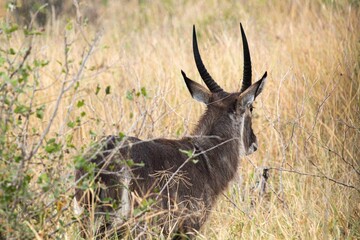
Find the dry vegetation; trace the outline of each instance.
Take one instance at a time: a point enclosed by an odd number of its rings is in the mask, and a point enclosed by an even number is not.
[[[38,81],[34,95],[24,95],[21,100],[37,109],[44,104],[43,118],[36,118],[34,114],[25,119],[28,126],[10,131],[2,140],[26,135],[26,145],[18,147],[28,155],[50,125],[49,130],[34,157],[22,167],[21,173],[28,171],[31,191],[37,195],[31,199],[31,204],[42,207],[42,217],[32,219],[31,210],[19,220],[32,237],[77,239],[80,225],[74,218],[71,209],[73,190],[73,156],[102,135],[123,133],[146,139],[158,137],[177,138],[188,135],[205,107],[190,97],[180,73],[181,68],[196,81],[200,81],[192,56],[191,33],[193,23],[197,26],[200,47],[206,66],[214,78],[227,90],[239,89],[242,73],[242,47],[239,26],[241,20],[248,38],[253,64],[253,76],[258,79],[266,69],[269,74],[267,86],[255,105],[256,119],[253,124],[260,146],[256,153],[243,159],[238,178],[220,199],[209,220],[200,233],[199,239],[360,239],[360,46],[360,2],[355,0],[343,1],[318,0],[314,1],[178,1],[165,0],[161,1],[99,1],[97,24],[87,24],[81,16],[81,5],[77,16],[60,18],[40,29],[42,36],[26,36],[20,31],[14,32],[10,41],[6,40],[5,33],[0,34],[0,48],[20,50],[33,45],[27,61],[31,63],[35,59],[49,61],[47,65],[33,71],[29,78],[30,82]],[[258,190],[264,168],[268,168],[269,177],[265,194]],[[55,138],[61,149],[53,154],[45,149],[51,138]],[[4,177],[10,171],[8,162],[0,160],[1,173]],[[0,228],[0,236],[8,236],[9,231],[21,231],[8,226]],[[58,100],[64,80],[67,87],[73,84]],[[0,225],[5,224],[5,211],[0,209]],[[11,20],[7,16],[3,16],[2,27]],[[21,60],[25,54],[23,49],[16,57]],[[0,198],[5,197],[5,190],[0,189]],[[17,59],[2,52],[2,57]],[[12,92],[11,86],[0,90]],[[6,78],[1,78],[2,87]]]

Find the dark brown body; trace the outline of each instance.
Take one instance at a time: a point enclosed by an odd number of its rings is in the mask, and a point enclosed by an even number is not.
[[[131,174],[131,180],[129,186],[130,191],[137,196],[158,199],[158,204],[159,209],[171,210],[174,215],[174,220],[178,226],[173,227],[179,232],[189,234],[199,230],[206,219],[211,208],[217,197],[224,190],[235,175],[239,162],[239,141],[235,139],[226,139],[210,137],[205,141],[201,138],[201,142],[196,138],[186,138],[179,140],[157,139],[149,141],[142,141],[133,137],[123,141],[113,136],[109,136],[103,140],[99,146],[104,146],[101,150],[103,154],[99,154],[90,161],[97,164],[98,169],[104,169],[106,173],[98,172],[97,181],[108,187],[98,194],[104,198],[121,199],[123,194],[124,180],[122,175],[112,174],[110,172],[119,172],[123,168],[129,168],[124,160],[130,159],[134,162],[132,167],[129,167]],[[84,191],[78,190],[76,196],[78,201],[83,202]],[[78,169],[77,174],[78,179],[86,173]],[[115,211],[110,208],[104,208],[100,211]],[[193,157],[188,156],[192,153]],[[109,158],[111,154],[115,155]],[[173,179],[169,180],[172,175]],[[180,208],[182,210],[174,210]],[[164,187],[164,190],[159,194]]]

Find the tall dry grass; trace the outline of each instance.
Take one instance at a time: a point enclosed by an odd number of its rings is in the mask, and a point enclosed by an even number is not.
[[[59,136],[71,141],[76,148],[66,155],[66,165],[44,161],[44,165],[53,164],[65,179],[72,176],[72,156],[83,146],[103,135],[123,133],[146,139],[158,137],[177,138],[190,133],[205,107],[191,99],[180,74],[180,69],[186,71],[188,76],[201,83],[192,56],[191,33],[193,23],[197,26],[199,45],[205,64],[212,75],[223,88],[230,91],[239,89],[242,72],[242,46],[238,22],[243,24],[248,38],[252,59],[254,81],[267,69],[269,76],[266,88],[255,104],[255,121],[253,125],[259,141],[259,151],[242,160],[239,176],[219,200],[199,238],[210,239],[360,239],[360,168],[359,164],[360,124],[360,65],[360,14],[358,1],[216,1],[163,1],[109,1],[101,10],[99,25],[77,25],[75,19],[69,20],[74,26],[65,31],[65,19],[54,22],[45,29],[45,37],[32,42],[34,57],[50,60],[49,65],[40,72],[40,85],[43,90],[36,92],[36,105],[47,104],[44,121],[33,126],[41,131],[46,127],[51,116],[63,77],[64,61],[64,31],[70,44],[69,61],[76,63],[80,62],[85,49],[100,30],[100,41],[89,61],[76,90],[66,93],[48,136]],[[259,186],[263,167],[269,169],[266,193],[260,195]],[[66,233],[68,239],[76,238],[79,225],[75,223]],[[82,112],[86,113],[78,127],[68,128],[68,122],[78,119]],[[80,64],[70,64],[69,75],[75,75]],[[25,38],[19,34],[13,43],[20,46]],[[63,197],[67,203],[71,202],[72,192]],[[71,222],[71,213],[67,212],[64,219]],[[77,102],[83,100],[85,105],[78,109]],[[110,86],[110,95],[105,92],[106,86]],[[37,174],[41,174],[41,167],[37,166]],[[50,202],[45,196],[41,201]],[[64,181],[64,188],[70,182]],[[101,90],[96,94],[97,86]]]

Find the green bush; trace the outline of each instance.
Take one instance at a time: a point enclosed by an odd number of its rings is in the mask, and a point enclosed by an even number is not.
[[[65,36],[64,55],[64,62],[58,62],[63,66],[59,75],[63,79],[58,96],[52,109],[47,109],[49,105],[38,102],[36,95],[39,91],[43,91],[41,84],[42,74],[50,62],[46,59],[42,59],[33,53],[32,43],[45,37],[34,29],[21,30],[15,23],[1,23],[0,46],[0,195],[0,239],[27,239],[55,237],[62,239],[65,227],[70,225],[74,222],[68,210],[73,197],[74,178],[72,172],[73,166],[65,161],[65,155],[75,148],[71,142],[72,132],[57,135],[49,134],[50,130],[53,126],[53,121],[58,115],[59,106],[63,101],[64,93],[71,91],[76,91],[83,71],[98,38],[94,42],[85,52],[84,57],[74,73],[70,73],[69,69],[72,65],[68,55],[70,46]],[[48,119],[43,119],[46,111],[50,112]],[[25,39],[22,43],[18,45],[17,39]],[[79,109],[84,103],[80,101],[77,105]],[[78,119],[85,115],[82,111]],[[67,27],[68,31],[73,31],[73,28]],[[65,214],[69,217],[64,220]]]

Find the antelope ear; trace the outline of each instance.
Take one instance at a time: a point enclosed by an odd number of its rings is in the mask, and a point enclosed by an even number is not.
[[[182,75],[184,79],[188,89],[193,98],[198,101],[208,104],[210,101],[211,92],[201,85],[188,78],[185,73],[181,70]]]
[[[241,101],[242,106],[245,106],[250,103],[251,104],[255,99],[262,91],[264,87],[266,80],[267,76],[267,72],[265,72],[262,78],[258,81],[253,84],[249,87],[240,95]]]

